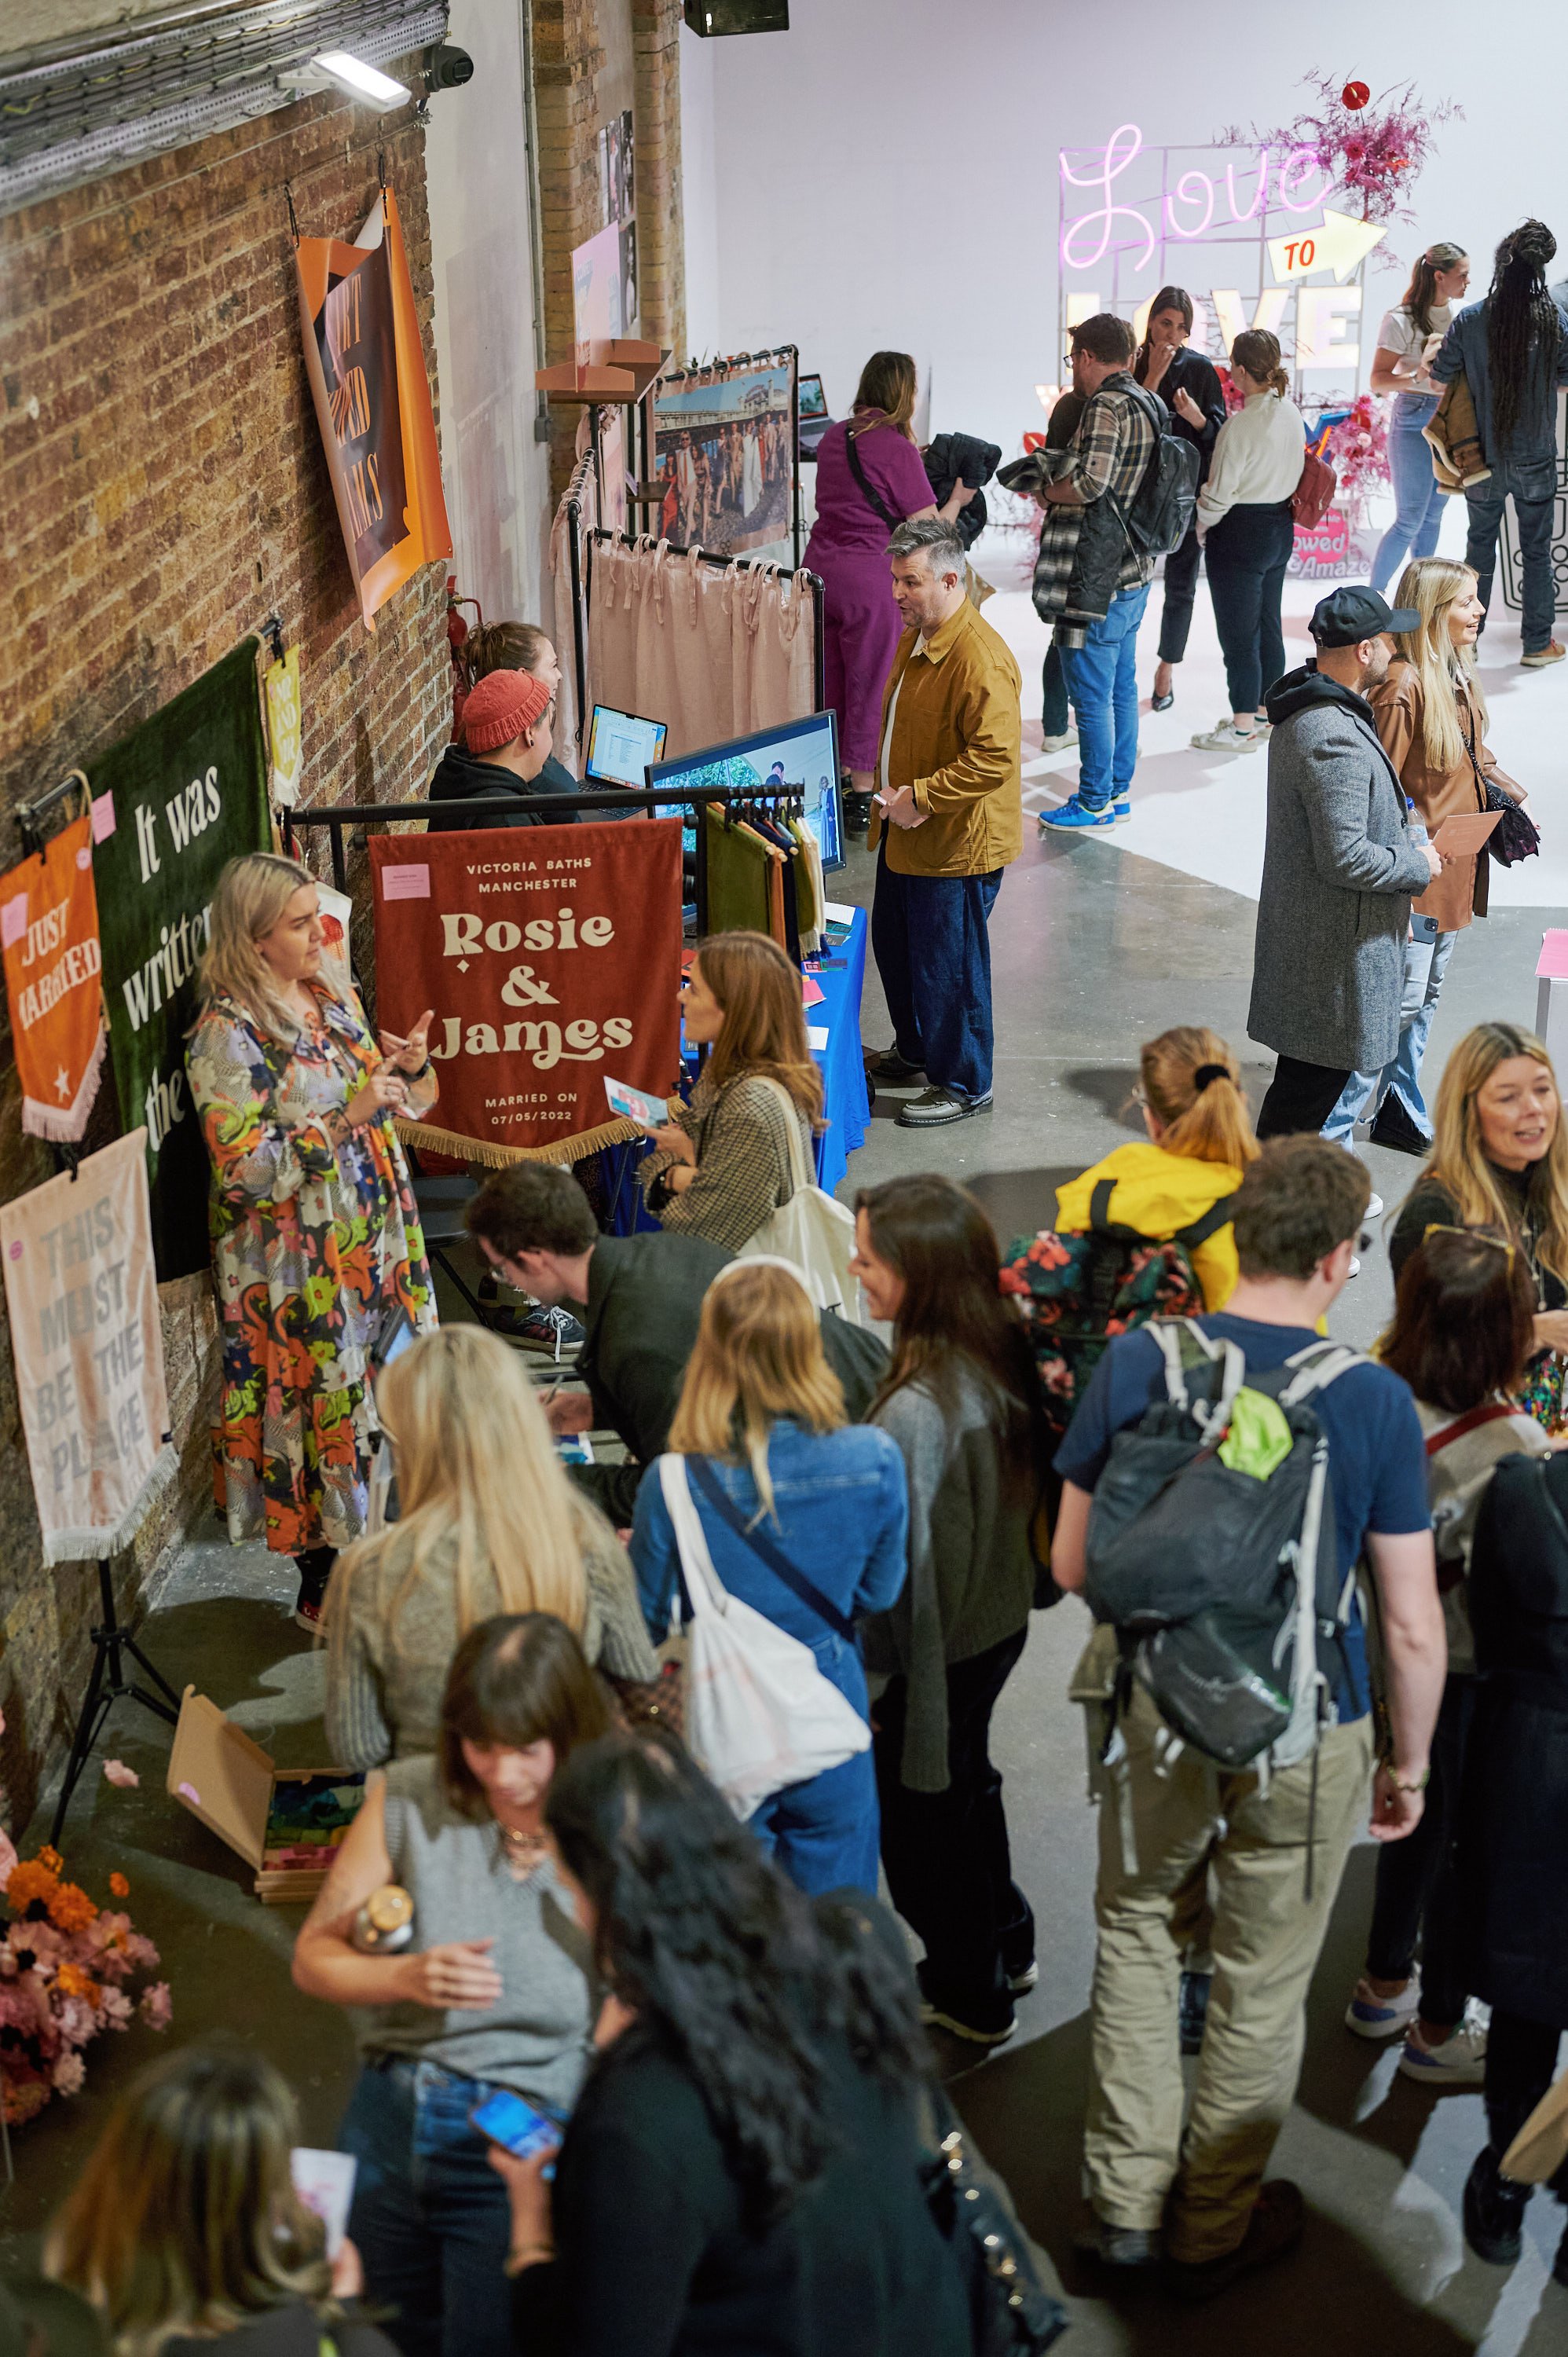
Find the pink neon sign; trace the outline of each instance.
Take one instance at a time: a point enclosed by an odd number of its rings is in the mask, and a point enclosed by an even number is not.
[[[1075,169],[1068,150],[1059,151],[1060,176],[1066,188],[1098,192],[1104,200],[1063,221],[1059,255],[1066,269],[1093,269],[1109,252],[1129,250],[1141,239],[1144,249],[1133,267],[1142,269],[1153,259],[1161,235],[1188,242],[1202,238],[1213,225],[1222,187],[1219,176],[1190,167],[1157,199],[1136,204],[1118,200],[1114,185],[1145,150],[1141,130],[1126,123],[1118,127],[1102,149],[1071,151],[1077,156],[1093,159],[1083,172]],[[1288,149],[1276,167],[1273,148],[1260,150],[1251,199],[1243,210],[1237,193],[1235,164],[1226,161],[1222,192],[1229,210],[1219,225],[1240,224],[1267,213],[1271,200],[1269,184],[1273,179],[1273,201],[1296,214],[1316,210],[1332,191],[1332,180],[1310,148]],[[1126,235],[1118,235],[1118,224],[1126,224]]]

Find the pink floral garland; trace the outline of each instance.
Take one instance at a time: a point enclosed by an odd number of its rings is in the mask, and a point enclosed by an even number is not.
[[[1337,79],[1318,71],[1303,78],[1317,94],[1321,112],[1301,111],[1289,124],[1264,131],[1229,128],[1219,135],[1219,144],[1294,148],[1310,155],[1331,181],[1334,194],[1359,200],[1362,219],[1371,221],[1411,221],[1414,217],[1407,200],[1428,155],[1437,126],[1464,113],[1456,102],[1447,100],[1427,109],[1412,84],[1384,93],[1359,110],[1347,106]]]

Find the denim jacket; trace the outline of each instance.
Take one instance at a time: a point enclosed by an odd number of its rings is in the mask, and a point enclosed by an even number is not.
[[[827,1434],[811,1433],[790,1419],[779,1419],[769,1435],[768,1465],[777,1512],[759,1526],[794,1566],[849,1619],[887,1609],[897,1598],[907,1577],[908,1496],[903,1458],[894,1439],[873,1426],[850,1426]],[[865,1716],[868,1706],[862,1655],[790,1590],[705,1500],[694,1481],[690,1485],[716,1575],[726,1590],[811,1647],[823,1675]],[[679,1571],[679,1555],[656,1468],[650,1468],[639,1488],[630,1548],[645,1617],[655,1643],[668,1632]],[[703,1460],[748,1523],[759,1503],[750,1468],[710,1458]]]
[[[1453,319],[1431,366],[1434,381],[1445,384],[1463,371],[1470,388],[1487,465],[1506,464],[1516,469],[1556,462],[1557,387],[1568,383],[1568,319],[1559,311],[1559,330],[1554,365],[1539,370],[1540,394],[1534,414],[1518,418],[1510,446],[1505,452],[1498,447],[1492,420],[1487,340],[1488,298],[1464,310]]]

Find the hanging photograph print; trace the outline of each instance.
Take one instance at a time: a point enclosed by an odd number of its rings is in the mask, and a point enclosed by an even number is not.
[[[656,475],[665,493],[658,515],[658,535],[683,546],[700,546],[713,554],[745,555],[790,565],[794,561],[794,361],[784,358],[758,365],[668,376],[660,380],[654,401]]]
[[[88,814],[83,813],[0,881],[0,926],[15,1062],[22,1093],[21,1125],[26,1133],[61,1144],[81,1139],[99,1084],[105,1043],[102,1016],[102,960]],[[87,802],[86,778],[81,779],[81,802]]]
[[[195,972],[207,939],[209,905],[221,868],[233,856],[271,848],[266,755],[256,673],[257,640],[252,637],[92,765],[93,856],[113,1070],[123,1126],[145,1130],[157,1275],[165,1282],[208,1267],[209,1164],[185,1075],[185,1035],[196,1014]]]
[[[302,238],[294,248],[305,357],[346,548],[364,620],[372,630],[375,612],[423,565],[452,554],[424,354],[395,199],[383,188],[355,242]]]

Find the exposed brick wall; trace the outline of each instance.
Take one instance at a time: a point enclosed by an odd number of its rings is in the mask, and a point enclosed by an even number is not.
[[[682,13],[680,0],[535,0],[532,17],[546,358],[551,364],[571,359],[575,347],[572,253],[602,225],[597,132],[616,110],[600,87],[607,76],[604,24],[612,12],[629,25],[633,55],[640,326],[643,335],[680,351],[684,342],[678,37]],[[579,410],[562,404],[553,414],[552,486],[558,497],[575,463]]]
[[[274,609],[302,652],[306,800],[372,802],[401,798],[422,783],[446,727],[443,568],[430,565],[382,608],[372,635],[360,620],[302,361],[284,186],[291,183],[303,232],[352,236],[374,199],[378,145],[401,210],[433,386],[435,363],[423,135],[406,113],[380,121],[335,100],[313,99],[0,221],[0,506],[7,536],[0,656],[0,811],[92,759],[189,683]],[[46,1760],[59,1750],[83,1685],[96,1584],[90,1567],[42,1570],[8,1351],[0,1354],[0,1701],[5,1708],[0,1824],[23,1822]],[[124,1568],[129,1593],[140,1591],[171,1535],[209,1508],[213,1323],[205,1277],[164,1288],[166,1357],[182,1477]],[[15,1071],[0,1081],[0,1197],[8,1199],[49,1174],[48,1152],[19,1133]],[[17,839],[0,832],[0,861],[9,865]]]

